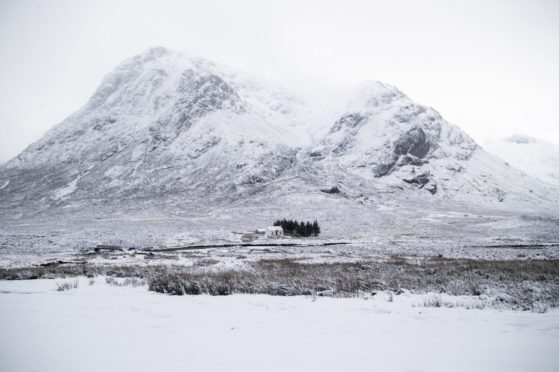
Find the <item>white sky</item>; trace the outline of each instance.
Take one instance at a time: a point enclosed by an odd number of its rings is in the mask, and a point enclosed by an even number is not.
[[[397,86],[412,99],[435,108],[448,120],[458,125],[482,144],[488,138],[523,132],[559,144],[559,120],[556,113],[559,103],[559,1],[454,1],[450,0],[430,1],[274,1],[252,0],[218,1],[170,1],[0,0],[0,162],[11,159],[51,127],[61,121],[85,103],[105,74],[122,60],[151,46],[159,45],[197,55],[271,79],[307,94],[314,92],[326,93],[346,90],[363,80],[376,79]]]

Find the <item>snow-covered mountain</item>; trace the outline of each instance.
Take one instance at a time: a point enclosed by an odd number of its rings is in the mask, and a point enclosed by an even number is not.
[[[246,184],[271,176],[293,162],[296,148],[306,145],[305,107],[299,100],[274,85],[216,65],[208,61],[161,48],[153,48],[124,62],[108,75],[86,105],[47,133],[18,156],[3,167],[2,178],[10,181],[3,192],[14,192],[21,197],[55,202],[67,199],[104,199],[107,195],[125,197],[148,197],[170,193],[187,192],[205,195],[220,189]],[[266,168],[259,168],[265,162]]]
[[[440,198],[477,203],[557,203],[557,189],[543,185],[486,152],[457,127],[447,122],[434,110],[415,103],[396,88],[379,82],[364,82],[348,99],[345,109],[327,114],[313,112],[305,101],[277,85],[202,59],[162,48],[153,48],[125,61],[107,75],[85,106],[56,126],[14,159],[0,167],[0,199],[4,208],[18,208],[24,205],[43,210],[71,205],[111,204],[144,200],[192,200],[220,204],[270,195],[280,196],[294,191],[320,194],[322,189],[337,185],[341,187],[349,203],[355,198],[384,198],[391,193],[415,195],[419,198]]]
[[[509,201],[513,203],[534,200],[534,195],[545,195],[547,191],[542,190],[536,181],[487,152],[456,126],[445,121],[440,114],[431,108],[417,104],[396,88],[379,82],[365,82],[358,87],[330,130],[308,153],[308,157],[327,169],[330,175],[336,168],[344,174],[351,173],[374,184],[403,190],[416,189],[447,198],[478,203]],[[550,200],[556,200],[557,190],[550,193]]]
[[[488,151],[498,156],[506,161],[513,166],[521,170],[527,174],[538,178],[546,182],[559,186],[559,145],[541,140],[525,135],[518,135],[496,140],[489,140],[485,145]]]

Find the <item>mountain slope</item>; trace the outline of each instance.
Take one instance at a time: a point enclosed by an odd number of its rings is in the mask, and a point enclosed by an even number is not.
[[[502,203],[511,206],[557,203],[557,189],[543,185],[487,153],[457,127],[447,122],[433,109],[416,104],[396,88],[379,82],[364,82],[349,98],[345,110],[331,113],[336,119],[331,122],[319,122],[330,116],[311,112],[303,100],[279,87],[206,60],[161,48],[153,48],[125,61],[108,74],[86,105],[51,130],[17,157],[0,168],[0,199],[5,210],[18,210],[25,215],[60,207],[84,208],[93,205],[105,205],[118,210],[120,204],[135,205],[140,201],[148,201],[156,210],[182,204],[225,205],[242,201],[259,201],[272,208],[280,206],[278,200],[295,192],[310,196],[335,185],[342,187],[344,203],[349,204],[363,200],[407,199],[410,195],[428,204],[440,198],[475,204]],[[327,133],[317,137],[312,128],[331,127]]]
[[[534,200],[534,190],[539,195],[545,195],[544,191],[535,180],[512,168],[499,159],[487,153],[459,128],[445,121],[436,110],[415,103],[396,88],[379,82],[366,82],[357,88],[346,107],[325,137],[309,151],[308,158],[326,169],[342,169],[371,182],[400,189],[421,189],[432,194],[454,199],[468,199],[473,202],[493,201],[502,202],[507,200],[514,202]]]
[[[288,166],[294,156],[292,148],[305,145],[304,129],[300,122],[304,115],[304,106],[295,98],[277,87],[215,65],[208,61],[160,48],[153,48],[124,62],[108,75],[85,106],[48,132],[45,136],[3,167],[1,175],[11,181],[2,192],[15,191],[15,200],[20,196],[27,199],[57,202],[64,199],[104,199],[107,195],[123,197],[151,196],[169,192],[173,193],[187,191],[202,194],[223,186],[248,183],[281,171],[281,167]],[[259,164],[276,158],[285,159],[284,164],[259,168]]]
[[[546,182],[559,186],[559,145],[547,142],[524,135],[515,135],[504,139],[487,141],[485,145],[488,151],[503,159],[513,166],[521,170],[527,174],[538,178]]]

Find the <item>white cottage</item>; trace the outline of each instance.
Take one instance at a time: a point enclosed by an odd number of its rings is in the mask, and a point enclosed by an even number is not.
[[[283,228],[280,226],[270,226],[266,228],[265,237],[268,238],[275,238],[282,237],[284,233]]]

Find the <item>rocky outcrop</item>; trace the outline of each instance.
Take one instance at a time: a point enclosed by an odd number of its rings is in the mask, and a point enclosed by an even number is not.
[[[415,127],[404,133],[396,140],[392,146],[392,151],[388,153],[388,160],[378,165],[375,170],[375,174],[378,178],[389,174],[393,171],[395,167],[399,167],[410,164],[419,166],[424,163],[423,159],[426,157],[430,149],[430,144],[424,131],[420,127]]]
[[[424,188],[432,194],[435,194],[437,191],[437,186],[432,177],[430,172],[426,171],[428,172],[421,173],[407,179],[402,180],[407,183],[412,185],[416,185],[420,189]]]

